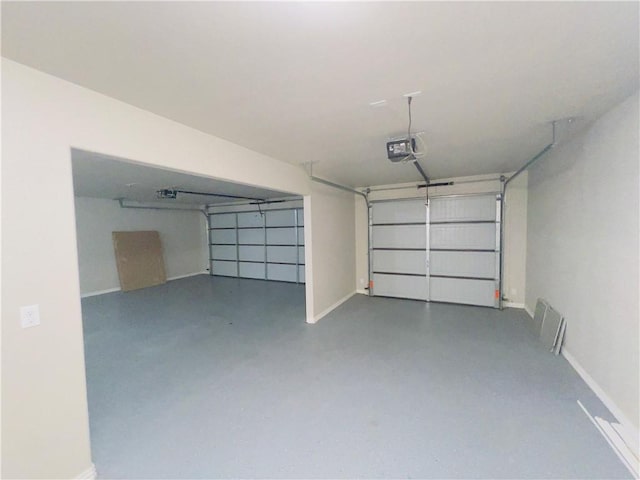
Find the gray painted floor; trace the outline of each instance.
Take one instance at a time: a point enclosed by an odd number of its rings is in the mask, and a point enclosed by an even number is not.
[[[524,312],[356,296],[315,325],[304,324],[304,287],[282,283],[198,276],[135,292],[109,294],[82,300],[93,458],[100,478],[286,478],[630,478],[629,474],[576,403],[579,398],[593,414],[612,418],[564,359],[547,354],[540,345]]]

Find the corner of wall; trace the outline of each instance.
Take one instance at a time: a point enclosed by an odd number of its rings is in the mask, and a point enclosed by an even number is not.
[[[95,466],[92,462],[91,466],[81,473],[76,476],[74,480],[95,480],[97,477],[97,471]]]

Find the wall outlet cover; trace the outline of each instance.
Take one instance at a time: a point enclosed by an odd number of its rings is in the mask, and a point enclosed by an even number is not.
[[[20,308],[21,328],[28,328],[40,325],[39,306],[37,305],[33,305],[29,306],[25,306]]]

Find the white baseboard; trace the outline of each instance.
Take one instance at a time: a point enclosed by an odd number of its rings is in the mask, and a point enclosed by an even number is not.
[[[322,318],[338,307],[349,299],[356,294],[356,291],[353,291],[320,313],[312,318],[307,318],[307,323],[314,324]]]
[[[505,301],[504,303],[503,301],[503,306],[508,308],[512,308],[525,309],[525,305],[522,303],[509,302]]]
[[[534,317],[534,312],[533,312],[528,308],[526,304],[524,304],[524,309],[529,316],[533,319]]]
[[[561,350],[561,354],[606,407],[615,418],[630,435],[634,438],[639,438],[640,432],[613,401],[597,383],[584,369],[577,361],[573,355],[563,347]]]
[[[118,287],[102,290],[92,292],[81,294],[81,298],[85,298],[104,294],[116,292],[121,290],[121,288]]]
[[[628,418],[598,384],[577,361],[573,355],[563,346],[560,353],[595,394],[631,437],[635,439],[640,438],[640,431],[630,422]],[[525,304],[524,309],[532,319],[534,314]]]
[[[207,271],[200,271],[198,272],[197,272],[181,275],[170,277],[167,278],[167,281],[171,281],[184,278],[200,275],[204,274],[208,275],[210,273]]]
[[[90,467],[75,477],[76,480],[95,480],[97,477],[97,473],[95,465],[92,463],[91,467]]]
[[[616,455],[627,468],[634,478],[639,478],[640,468],[638,457],[638,448],[629,446],[633,443],[637,446],[637,439],[629,441],[624,438],[625,435],[621,435],[622,430],[620,424],[609,422],[597,416],[593,416],[585,407],[580,400],[576,400],[578,405],[609,445]]]
[[[368,296],[369,294],[367,290],[361,289],[357,289],[356,292],[358,294],[366,295]]]
[[[121,291],[120,287],[113,288],[102,290],[81,294],[81,298],[83,298],[95,296],[110,293]],[[207,271],[201,271],[197,272],[187,274],[169,277],[168,276],[167,281],[171,281],[188,277],[205,274],[207,275],[210,273]]]

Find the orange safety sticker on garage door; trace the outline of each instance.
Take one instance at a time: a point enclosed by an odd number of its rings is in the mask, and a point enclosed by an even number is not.
[[[495,291],[495,298],[498,299],[499,299],[499,291],[497,288]]]

